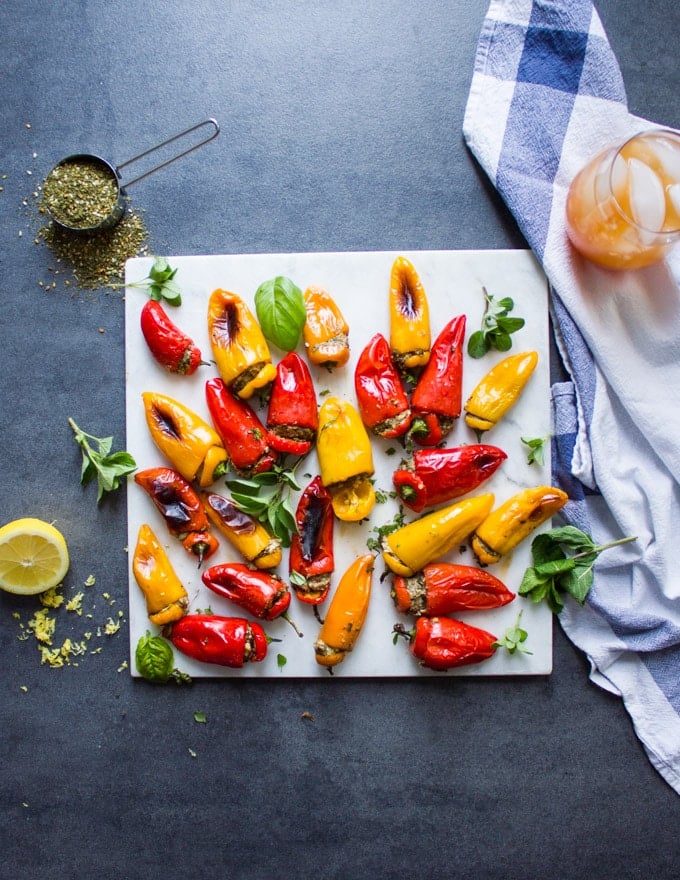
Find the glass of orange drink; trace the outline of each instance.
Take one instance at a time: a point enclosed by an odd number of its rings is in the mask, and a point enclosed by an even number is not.
[[[608,148],[593,159],[578,173],[571,183],[566,202],[566,227],[569,238],[574,246],[583,256],[607,268],[616,270],[641,268],[660,261],[672,246],[680,240],[680,133],[665,129],[653,129],[634,136],[621,145]]]

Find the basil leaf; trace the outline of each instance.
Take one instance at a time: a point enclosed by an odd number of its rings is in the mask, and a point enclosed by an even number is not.
[[[262,330],[267,339],[283,351],[292,351],[297,347],[306,318],[306,309],[302,292],[291,280],[284,276],[278,276],[261,284],[255,294],[255,309]]]
[[[174,666],[174,658],[173,651],[169,643],[160,636],[153,636],[147,631],[146,635],[141,637],[138,642],[135,653],[135,662],[140,675],[147,680],[156,683],[166,683],[172,677]]]

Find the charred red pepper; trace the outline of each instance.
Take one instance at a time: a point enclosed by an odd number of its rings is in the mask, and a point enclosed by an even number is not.
[[[308,453],[314,441],[318,427],[318,412],[316,395],[310,371],[303,359],[294,351],[289,353],[278,363],[276,376],[271,387],[267,417],[267,426],[270,432],[270,439],[273,449],[282,454],[290,454],[301,457]]]
[[[314,605],[320,605],[327,597],[331,582],[331,576],[334,570],[334,558],[333,543],[334,521],[331,495],[323,484],[320,476],[316,476],[307,486],[300,497],[296,511],[296,531],[292,537],[289,556],[289,567],[292,586],[297,598],[303,602]]]
[[[217,550],[218,542],[209,529],[209,523],[200,497],[188,481],[177,472],[169,468],[159,467],[137,472],[134,477],[135,482],[145,490],[165,520],[169,531],[180,540],[185,549],[198,557],[199,565]]]
[[[271,621],[285,614],[290,605],[291,597],[287,584],[280,578],[270,573],[252,569],[241,563],[225,563],[210,567],[202,575],[203,584],[215,593],[228,599],[238,605],[256,618]]]
[[[490,658],[495,652],[496,636],[486,631],[452,618],[422,616],[417,619],[414,629],[409,632],[400,624],[395,625],[394,630],[398,635],[406,636],[410,643],[410,652],[420,661],[421,665],[434,670],[444,671],[456,667],[478,663]]]
[[[231,467],[240,474],[249,475],[270,470],[277,461],[277,453],[273,450],[269,432],[247,402],[236,397],[219,377],[207,380],[205,389],[207,405],[215,428],[228,454]]]
[[[415,450],[411,462],[393,473],[393,482],[398,495],[405,505],[417,512],[429,507],[450,501],[472,491],[492,476],[508,455],[498,447],[481,444],[472,444],[465,446],[442,449]]]
[[[201,352],[191,338],[182,331],[171,321],[160,302],[149,299],[142,309],[140,319],[142,333],[151,353],[157,362],[170,372],[185,375],[191,375],[204,363]]]
[[[460,416],[462,409],[463,346],[466,326],[466,315],[460,315],[450,320],[441,331],[431,350],[430,358],[420,377],[414,390],[411,400],[413,419],[411,434],[415,442],[422,446],[435,446],[441,443],[450,432],[456,419]]]
[[[500,607],[509,603],[516,597],[501,580],[488,572],[473,566],[441,562],[427,564],[422,570],[412,577],[395,576],[391,593],[395,605],[400,612],[417,616],[425,615],[430,616],[444,615],[466,610],[482,610]]]
[[[364,424],[377,435],[386,438],[394,438],[402,435],[410,428],[412,416],[408,400],[399,374],[393,363],[390,346],[386,338],[380,333],[376,333],[362,351],[356,365],[354,378],[356,395],[360,413]]]
[[[171,626],[163,629],[163,634],[182,653],[201,662],[210,663],[232,668],[242,668],[246,662],[261,662],[267,654],[268,638],[260,624],[241,618],[202,614],[191,614],[181,619]]]

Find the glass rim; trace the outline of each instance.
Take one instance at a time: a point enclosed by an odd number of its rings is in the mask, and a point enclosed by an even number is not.
[[[640,224],[623,209],[614,192],[612,177],[615,162],[622,152],[631,142],[651,136],[668,136],[672,140],[676,140],[680,146],[680,131],[663,127],[655,127],[637,132],[614,149],[608,174],[608,182],[612,200],[617,210],[629,225],[650,235],[659,236],[674,236],[680,234],[680,225],[671,229],[653,230]]]

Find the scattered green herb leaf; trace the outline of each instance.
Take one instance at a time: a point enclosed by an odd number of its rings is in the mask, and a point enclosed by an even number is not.
[[[302,292],[290,279],[284,276],[278,276],[261,284],[256,291],[254,300],[256,312],[262,330],[267,339],[283,351],[292,351],[297,347],[306,318],[306,309]]]
[[[493,647],[500,648],[506,648],[511,655],[517,652],[528,654],[533,654],[524,645],[529,633],[520,626],[522,611],[520,611],[514,626],[508,628],[501,639],[493,643]]]
[[[391,521],[380,526],[373,527],[372,532],[378,536],[374,538],[369,536],[366,542],[367,548],[372,552],[381,552],[383,548],[383,538],[387,535],[392,533],[404,525],[404,513],[401,507]]]
[[[166,258],[160,256],[155,258],[147,277],[141,281],[124,285],[128,287],[146,289],[151,299],[159,301],[164,300],[171,305],[177,306],[181,305],[181,290],[178,284],[174,279],[178,268],[171,268]]]
[[[204,724],[207,723],[207,718],[204,712],[200,711],[195,711],[193,716],[196,723],[200,723]]]
[[[283,547],[289,547],[292,537],[296,530],[295,516],[292,505],[292,492],[301,489],[296,479],[294,469],[286,469],[277,465],[270,471],[248,477],[237,477],[227,480],[226,484],[235,505],[244,512],[261,522],[280,540]]]
[[[72,418],[68,418],[68,422],[75,434],[75,439],[81,449],[82,454],[81,485],[88,485],[96,476],[98,484],[98,491],[97,502],[101,501],[105,493],[115,491],[119,486],[122,478],[134,472],[137,466],[133,457],[126,451],[111,452],[114,437],[98,438],[81,430]]]
[[[528,464],[535,464],[542,466],[545,460],[545,449],[551,438],[549,436],[541,438],[521,438],[521,442],[525,444],[528,448],[527,459]]]
[[[512,298],[506,297],[496,300],[493,295],[488,294],[486,288],[482,288],[485,300],[485,309],[480,330],[473,332],[468,341],[468,353],[470,357],[477,359],[487,354],[492,348],[502,352],[509,351],[512,346],[511,334],[516,332],[524,326],[525,320],[519,317],[511,317],[509,313],[514,309],[514,302]]]
[[[518,591],[519,595],[527,596],[534,602],[546,601],[553,613],[559,614],[564,607],[560,593],[568,593],[580,604],[584,603],[593,582],[593,566],[599,555],[607,549],[636,540],[635,536],[626,537],[606,544],[596,545],[590,536],[574,526],[563,526],[538,535],[534,538],[531,547],[533,565],[527,568]],[[572,551],[570,556],[566,554],[565,547]]]
[[[287,658],[283,654],[279,653],[277,655],[277,666],[281,672],[285,666],[287,662]]]

